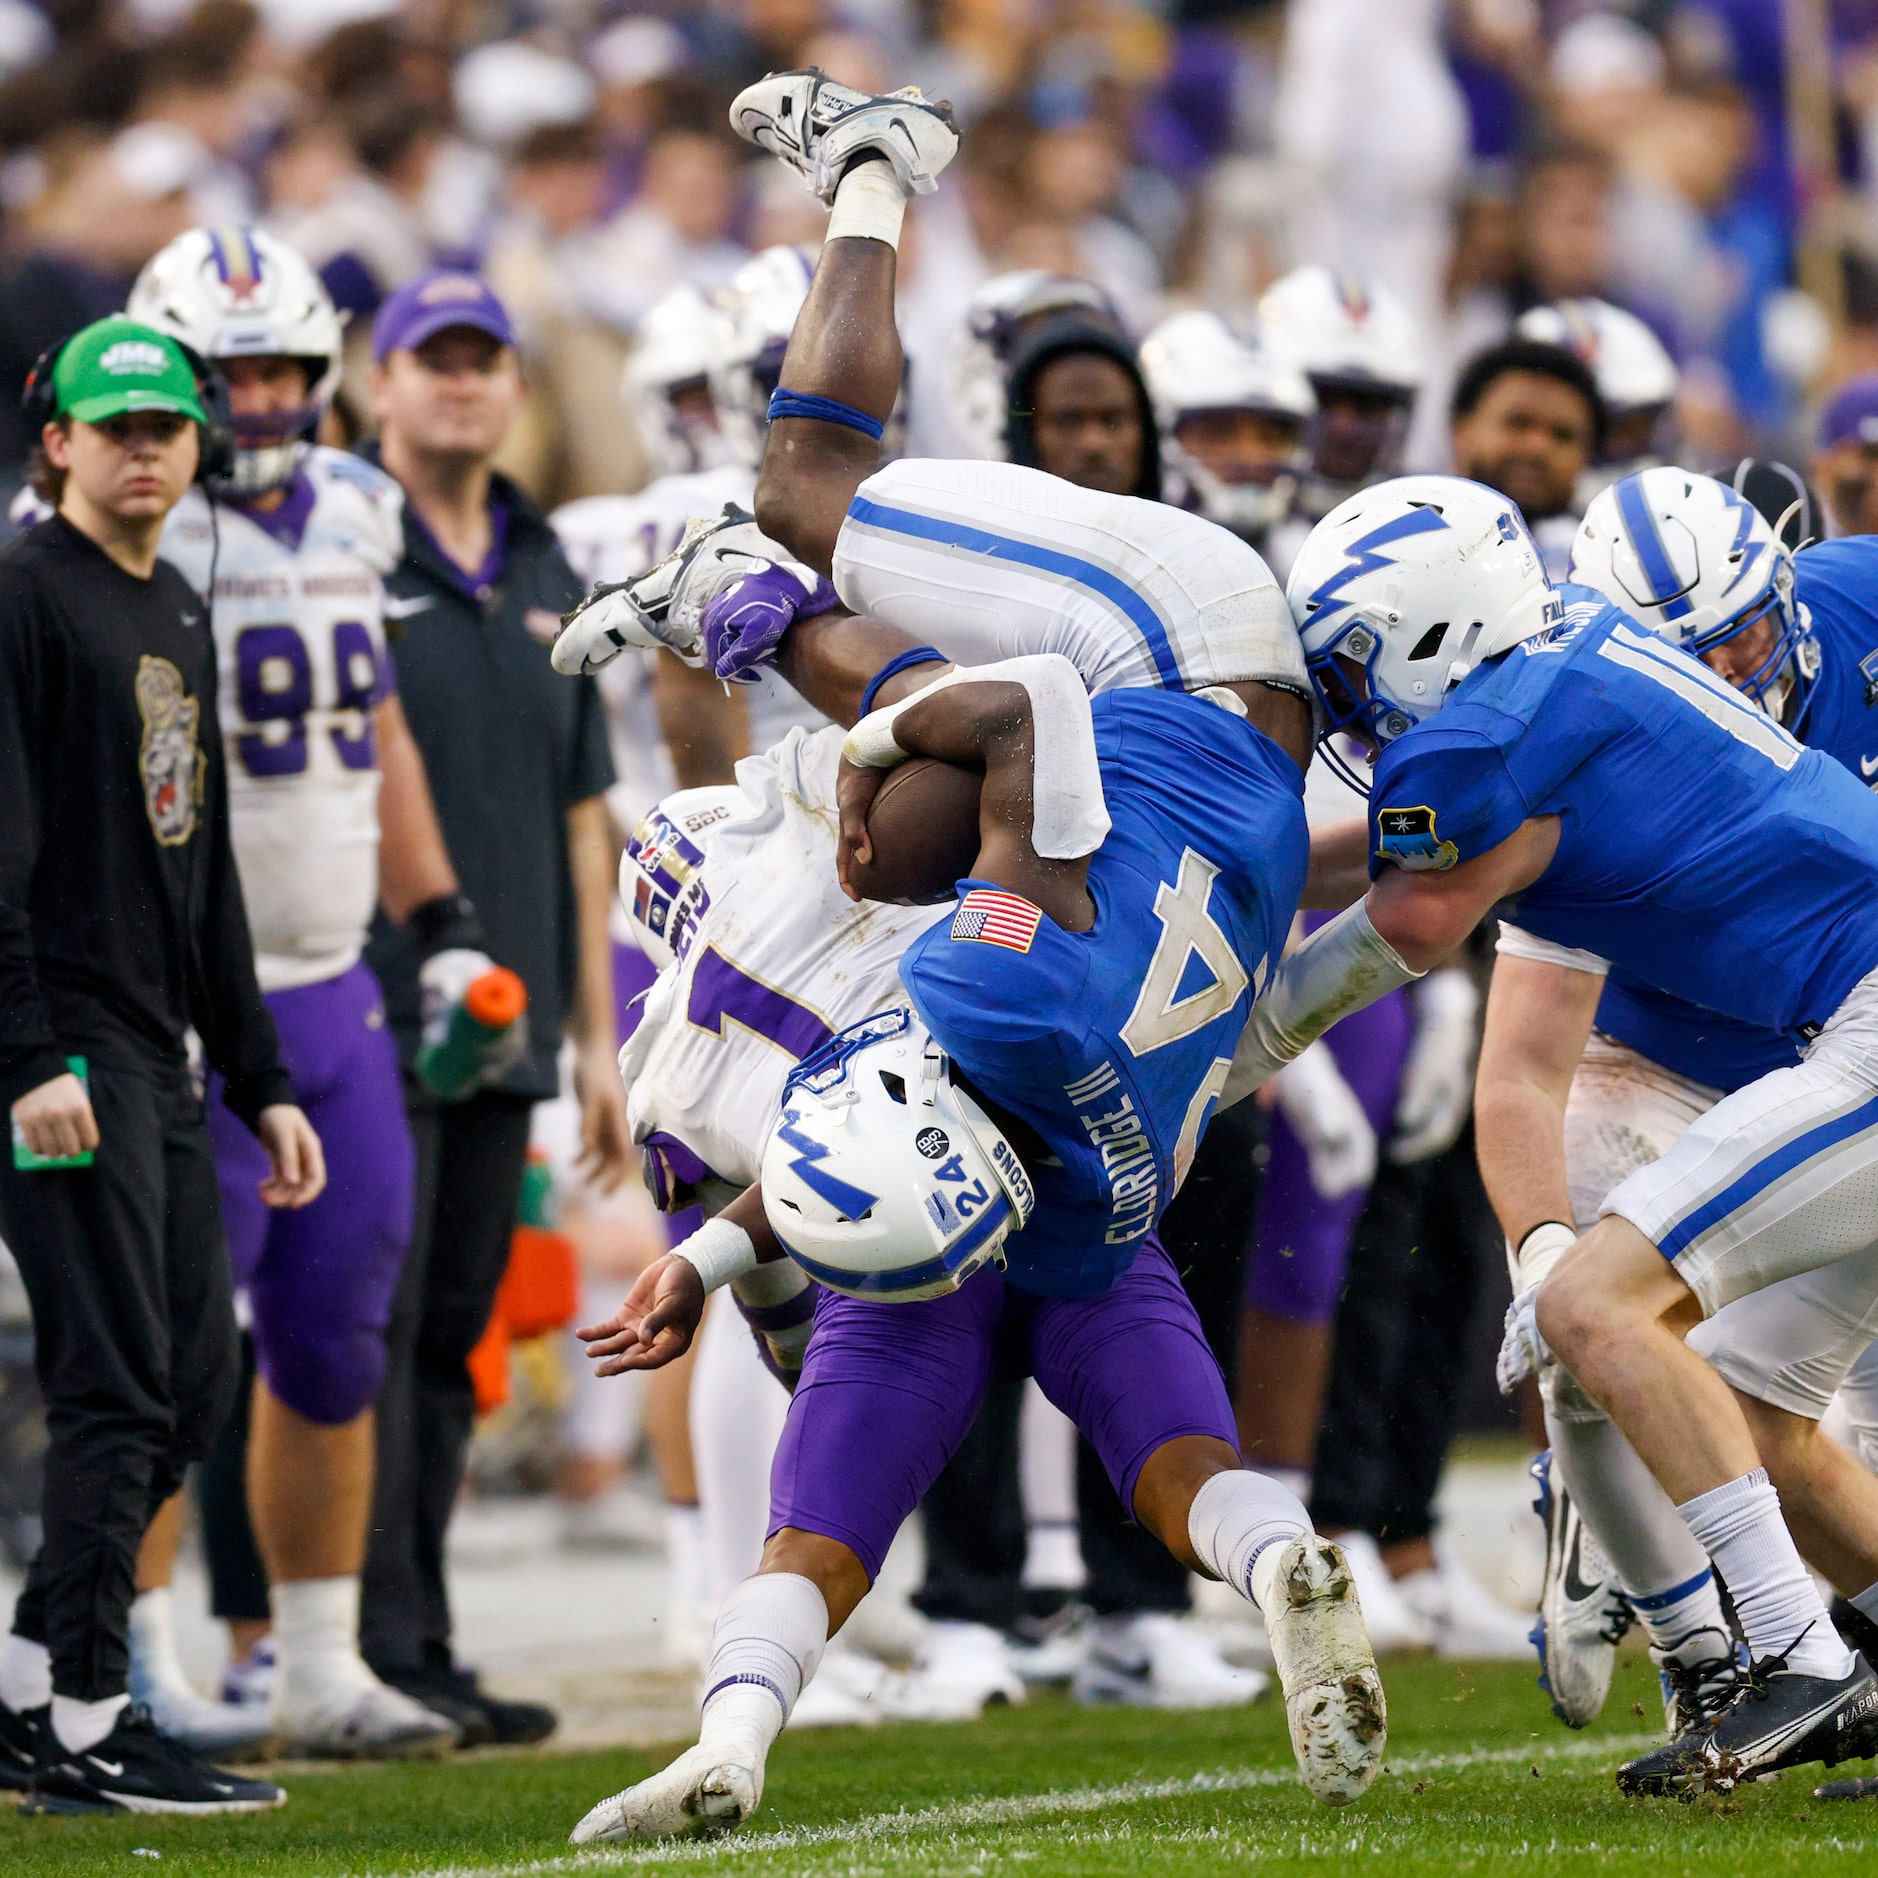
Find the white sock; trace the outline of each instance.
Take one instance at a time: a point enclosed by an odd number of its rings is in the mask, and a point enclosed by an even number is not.
[[[700,1726],[700,1744],[759,1767],[806,1684],[811,1680],[827,1645],[827,1607],[819,1587],[800,1575],[775,1573],[753,1576],[731,1591],[717,1618]]]
[[[1852,1658],[1836,1631],[1780,1515],[1778,1496],[1764,1468],[1759,1468],[1682,1504],[1677,1509],[1727,1585],[1754,1660],[1783,1656],[1791,1669],[1802,1674],[1837,1680],[1850,1672]]]
[[[1223,1581],[1263,1608],[1254,1591],[1254,1572],[1262,1555],[1269,1553],[1275,1559],[1285,1542],[1314,1530],[1302,1501],[1279,1481],[1251,1470],[1234,1470],[1211,1476],[1195,1496],[1189,1511],[1189,1537],[1196,1553]]]
[[[1878,1623],[1878,1583],[1874,1583],[1849,1601],[1867,1617]],[[5,1699],[4,1659],[0,1659],[0,1699]],[[9,1701],[9,1706],[18,1706],[13,1704]]]
[[[51,1697],[51,1715],[54,1734],[62,1746],[70,1752],[79,1753],[97,1744],[110,1734],[120,1713],[129,1702],[128,1693],[97,1701],[88,1702],[56,1694]]]
[[[1672,1501],[1616,1424],[1606,1417],[1560,1416],[1547,1407],[1546,1422],[1555,1472],[1576,1505],[1584,1525],[1607,1557],[1618,1585],[1629,1595],[1652,1594],[1687,1584],[1707,1573],[1710,1561]]]
[[[826,239],[863,238],[883,241],[897,252],[907,197],[890,163],[883,159],[872,159],[854,166],[843,178],[837,188],[825,235]]]
[[[271,1587],[269,1597],[275,1642],[282,1673],[280,1687],[332,1695],[348,1689],[363,1690],[374,1680],[357,1647],[361,1579],[355,1574],[327,1578],[284,1582]]]
[[[0,1648],[0,1703],[18,1715],[44,1706],[52,1700],[51,1664],[47,1646],[10,1633]]]
[[[1674,1651],[1683,1641],[1699,1630],[1719,1630],[1727,1635],[1728,1625],[1713,1569],[1705,1565],[1689,1580],[1653,1593],[1626,1594],[1651,1643],[1661,1650]]]
[[[1028,1590],[1076,1591],[1087,1583],[1087,1572],[1081,1548],[1079,1527],[1076,1521],[1031,1522],[1026,1529],[1026,1553],[1021,1575],[1021,1585]]]
[[[175,1637],[171,1590],[166,1585],[138,1593],[131,1607],[129,1623],[129,1649],[143,1676],[153,1685],[181,1694],[195,1694],[182,1665]]]

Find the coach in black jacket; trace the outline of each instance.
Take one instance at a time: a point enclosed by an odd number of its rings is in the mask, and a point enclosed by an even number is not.
[[[0,1152],[0,1227],[18,1262],[33,1309],[37,1373],[49,1408],[43,1540],[0,1657],[0,1785],[25,1786],[53,1810],[110,1810],[132,1803],[190,1812],[278,1804],[279,1789],[202,1769],[124,1705],[136,1552],[151,1517],[213,1440],[236,1388],[236,1329],[209,1134],[184,1049],[192,1025],[236,1112],[268,1148],[270,1204],[306,1205],[325,1183],[318,1141],[291,1096],[272,1021],[260,997],[230,837],[214,646],[202,598],[156,552],[164,519],[196,473],[203,416],[192,366],[171,340],[117,317],[68,340],[51,373],[53,401],[41,434],[40,481],[58,511],[0,555],[0,1092],[11,1110],[13,1148]]]

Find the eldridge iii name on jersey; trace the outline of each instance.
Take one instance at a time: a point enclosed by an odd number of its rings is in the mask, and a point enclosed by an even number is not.
[[[383,578],[402,557],[402,494],[393,480],[358,457],[322,447],[309,452],[279,507],[269,514],[221,503],[213,516],[199,487],[180,502],[166,524],[159,551],[202,592],[214,561],[213,627],[218,659],[220,719],[227,753],[233,844],[253,934],[259,983],[269,991],[321,981],[349,968],[360,954],[378,895],[379,769],[372,713],[394,685],[385,640]]]

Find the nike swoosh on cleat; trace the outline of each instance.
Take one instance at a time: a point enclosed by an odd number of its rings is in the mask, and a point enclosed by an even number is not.
[[[114,1763],[97,1756],[88,1754],[86,1758],[91,1764],[113,1777],[121,1777],[125,1771],[123,1763]]]
[[[1583,1529],[1581,1524],[1575,1522],[1562,1580],[1565,1596],[1574,1602],[1580,1602],[1595,1598],[1600,1594],[1601,1585],[1587,1585],[1580,1575],[1580,1555]]]

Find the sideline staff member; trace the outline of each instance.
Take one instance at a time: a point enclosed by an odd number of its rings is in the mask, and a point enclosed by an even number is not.
[[[0,1784],[27,1787],[38,1810],[224,1812],[278,1805],[280,1789],[201,1766],[126,1702],[127,1636],[137,1550],[150,1518],[212,1441],[229,1408],[237,1374],[235,1321],[209,1134],[184,1051],[193,1024],[236,1112],[262,1140],[271,1168],[260,1192],[269,1205],[304,1206],[325,1184],[320,1144],[293,1099],[259,988],[230,840],[213,645],[200,596],[156,554],[163,521],[196,476],[206,420],[188,355],[157,331],[116,316],[82,330],[57,353],[36,473],[57,512],[0,554],[0,1095],[10,1106],[15,1143],[0,1150],[0,1229],[17,1258],[33,1310],[37,1374],[49,1409],[43,1538],[0,1656]],[[80,1156],[90,1164],[44,1169],[32,1160]]]

